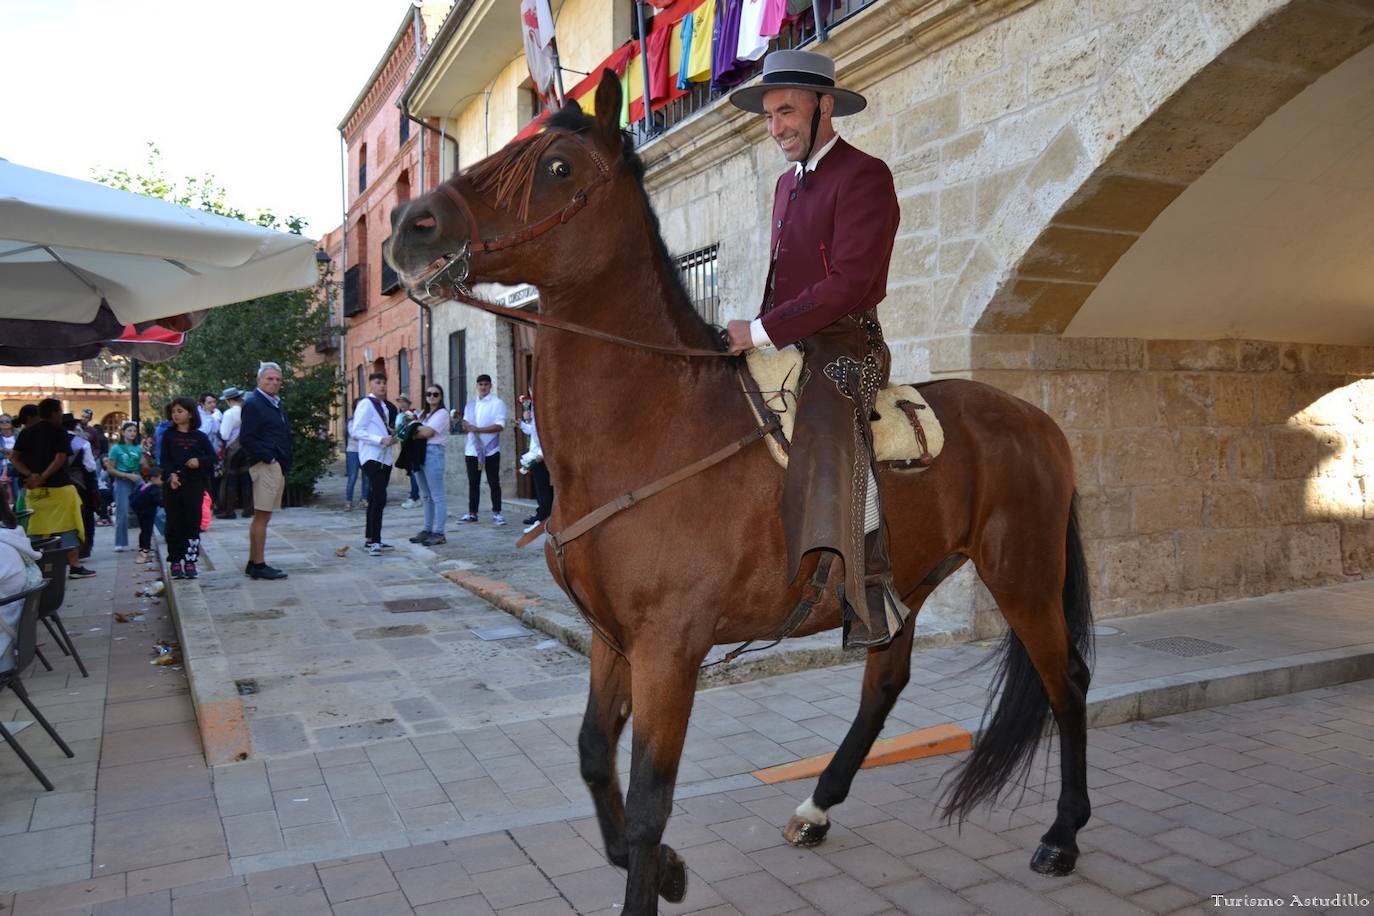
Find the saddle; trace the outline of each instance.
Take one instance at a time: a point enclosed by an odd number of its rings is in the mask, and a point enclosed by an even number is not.
[[[908,384],[881,389],[877,395],[874,414],[870,419],[876,462],[895,469],[920,471],[930,466],[943,449],[944,437],[939,421],[916,387]],[[780,429],[766,439],[771,454],[781,467],[786,469],[804,357],[795,347],[787,347],[780,350],[753,350],[746,356],[749,378],[741,373],[741,385],[760,425],[774,417],[778,418]]]

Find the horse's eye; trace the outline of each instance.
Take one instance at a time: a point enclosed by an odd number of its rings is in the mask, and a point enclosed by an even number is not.
[[[567,161],[560,158],[554,158],[549,161],[547,165],[547,170],[550,175],[557,178],[565,178],[570,176],[571,172],[571,168]]]

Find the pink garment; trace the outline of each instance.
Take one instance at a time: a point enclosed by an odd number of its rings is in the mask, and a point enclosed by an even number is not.
[[[787,0],[765,0],[765,6],[760,27],[760,35],[769,39],[775,37],[780,33],[782,25],[787,15]]]

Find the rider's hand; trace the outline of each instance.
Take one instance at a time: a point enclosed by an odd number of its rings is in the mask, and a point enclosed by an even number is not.
[[[750,322],[743,320],[730,320],[727,325],[727,331],[729,347],[729,352],[733,354],[740,354],[753,348],[753,343]]]

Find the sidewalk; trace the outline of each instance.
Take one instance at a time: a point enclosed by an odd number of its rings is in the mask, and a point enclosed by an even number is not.
[[[624,878],[605,864],[575,757],[587,662],[542,633],[486,642],[471,631],[515,621],[439,575],[457,570],[534,593],[542,556],[512,550],[518,525],[453,527],[443,555],[407,545],[383,559],[356,555],[361,513],[307,508],[274,518],[268,556],[292,573],[284,583],[250,582],[241,575],[246,522],[216,522],[206,541],[213,569],[174,590],[191,663],[191,686],[201,711],[239,704],[239,746],[200,720],[198,742],[181,674],[147,664],[164,603],[141,623],[111,624],[112,610],[135,609],[133,560],[97,559],[98,578],[72,583],[67,614],[93,677],[84,683],[64,658],[50,676],[31,671],[25,683],[79,755],[69,762],[34,728],[20,734],[65,797],[45,794],[12,753],[0,753],[0,891],[20,891],[15,912],[194,912],[493,912],[613,912]],[[1038,763],[1020,808],[982,815],[959,832],[936,825],[930,805],[949,756],[863,771],[821,851],[792,851],[776,832],[814,780],[764,784],[758,770],[832,751],[856,710],[861,667],[848,663],[700,691],[694,711],[669,833],[694,872],[688,901],[665,912],[829,912],[1165,912],[1211,902],[1206,894],[1281,882],[1362,891],[1352,866],[1374,835],[1374,692],[1367,683],[1328,687],[1370,675],[1374,582],[1107,622],[1100,637],[1092,702],[1096,727],[1089,737],[1094,813],[1078,878],[1047,884],[1024,867],[1052,806],[1038,795],[1053,755]],[[989,677],[986,644],[918,649],[912,679],[884,736],[945,724],[975,732]],[[400,547],[419,513],[389,510],[387,538]],[[247,759],[206,768],[200,745],[214,760],[237,748]],[[193,641],[210,635],[219,654],[202,654]],[[378,567],[392,577],[381,588],[365,582]],[[0,715],[11,719],[13,699],[5,694]],[[1217,707],[1161,720],[1171,711]]]

